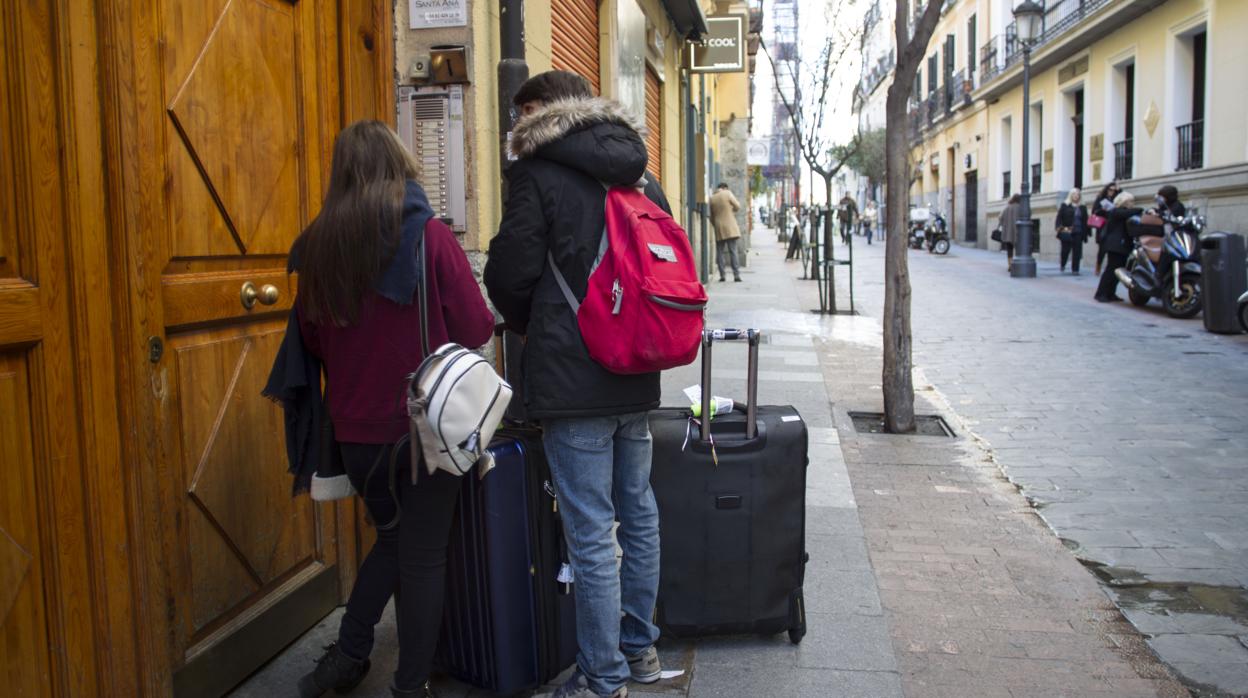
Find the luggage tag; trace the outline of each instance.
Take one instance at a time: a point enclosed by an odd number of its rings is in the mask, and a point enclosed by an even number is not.
[[[682,452],[686,451],[694,430],[697,427],[699,434],[701,424],[698,418],[690,416],[687,423],[685,440],[682,446]],[[717,468],[718,461],[713,434],[710,435],[710,444],[713,463]]]

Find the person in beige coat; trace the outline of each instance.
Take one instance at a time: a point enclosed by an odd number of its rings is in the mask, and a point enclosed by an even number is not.
[[[720,183],[710,199],[710,207],[711,221],[715,231],[717,246],[717,262],[720,282],[726,281],[725,270],[726,256],[729,262],[736,282],[741,282],[739,267],[739,256],[738,245],[741,234],[734,214],[740,209],[740,204],[725,183]]]

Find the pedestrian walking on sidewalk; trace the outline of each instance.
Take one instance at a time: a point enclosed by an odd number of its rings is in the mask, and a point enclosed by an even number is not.
[[[552,694],[554,698],[624,697],[629,679],[647,683],[659,680],[660,666],[654,645],[660,632],[652,622],[658,589],[659,565],[658,513],[649,480],[652,446],[647,413],[660,404],[660,373],[622,375],[609,372],[590,357],[573,312],[549,268],[556,265],[575,296],[583,298],[605,226],[605,186],[644,186],[644,193],[665,211],[671,211],[658,183],[644,179],[648,151],[628,112],[615,101],[595,97],[586,79],[566,71],[549,71],[524,82],[514,100],[524,114],[514,127],[511,148],[517,159],[508,169],[508,199],[498,234],[493,240],[483,278],[491,299],[511,330],[525,336],[523,396],[529,417],[542,423],[544,445],[556,491],[575,582],[577,672]],[[617,540],[624,553],[622,561],[616,559]]]
[[[1019,214],[1021,198],[1020,194],[1014,194],[1009,200],[999,217],[998,228],[1001,232],[1001,238],[1000,242],[1007,255],[1007,271],[1011,270],[1017,238],[1017,219]]]
[[[720,282],[726,281],[725,270],[726,263],[730,263],[735,282],[741,282],[739,263],[739,243],[741,235],[736,219],[736,213],[741,206],[726,184],[721,182],[709,201],[711,221],[716,237],[717,256],[716,258]]]
[[[862,215],[862,221],[864,230],[868,245],[872,245],[873,234],[879,218],[878,209],[874,200],[868,200]]]
[[[294,310],[303,347],[324,364],[329,415],[347,476],[375,524],[398,523],[378,530],[376,540],[360,568],[335,641],[299,683],[300,696],[310,698],[332,690],[343,694],[358,685],[369,671],[375,628],[392,596],[397,605],[399,656],[391,690],[394,696],[430,698],[433,694],[428,682],[442,618],[448,540],[461,480],[444,470],[410,472],[409,444],[395,445],[409,432],[408,414],[398,405],[408,376],[422,363],[421,302],[414,302],[421,275],[426,274],[428,339],[433,348],[452,341],[475,349],[491,339],[495,319],[483,299],[466,256],[451,230],[436,217],[416,179],[419,168],[394,131],[379,121],[361,121],[347,127],[336,139],[327,193],[319,214],[295,242],[289,258],[300,276]],[[391,460],[398,465],[392,481],[388,476]],[[299,438],[319,439],[316,432]]]
[[[1109,213],[1114,208],[1113,201],[1120,191],[1119,186],[1115,180],[1105,184],[1093,203],[1091,214],[1107,221]],[[1101,225],[1095,229],[1095,239],[1098,247],[1095,270],[1095,274],[1100,275],[1102,271],[1102,265],[1107,253],[1104,247],[1104,235],[1107,225]]]
[[[1114,272],[1126,264],[1127,257],[1133,249],[1133,241],[1127,229],[1128,218],[1144,213],[1143,209],[1135,207],[1135,197],[1129,192],[1123,191],[1117,195],[1113,203],[1114,207],[1109,213],[1103,243],[1108,261],[1103,271],[1094,299],[1100,302],[1114,302],[1123,300],[1116,295],[1118,280]]]
[[[842,242],[848,246],[852,230],[853,225],[858,215],[857,205],[847,192],[840,201],[838,207],[838,217],[840,224]]]
[[[1058,210],[1055,223],[1057,235],[1060,242],[1060,269],[1064,272],[1069,259],[1073,275],[1079,275],[1083,244],[1087,240],[1088,220],[1087,208],[1081,202],[1081,191],[1077,188],[1072,188]]]

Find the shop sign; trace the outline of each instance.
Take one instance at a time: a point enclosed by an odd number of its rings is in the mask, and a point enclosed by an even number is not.
[[[746,16],[733,14],[707,17],[708,34],[701,43],[690,44],[690,70],[695,73],[724,73],[745,71],[745,40]]]

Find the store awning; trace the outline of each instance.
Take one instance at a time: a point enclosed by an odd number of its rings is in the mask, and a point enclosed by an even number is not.
[[[679,34],[687,40],[692,41],[700,41],[708,33],[708,29],[705,15],[698,0],[663,0],[663,3]]]

